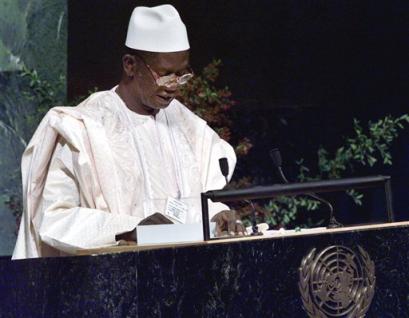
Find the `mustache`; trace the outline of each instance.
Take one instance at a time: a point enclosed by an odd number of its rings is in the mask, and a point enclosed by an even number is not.
[[[157,95],[161,97],[166,99],[175,98],[177,95],[177,90],[172,91],[164,90],[159,90],[156,95]]]

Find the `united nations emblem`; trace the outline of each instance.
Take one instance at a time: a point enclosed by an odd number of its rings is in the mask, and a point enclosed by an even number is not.
[[[343,317],[348,318],[359,318],[364,317],[370,306],[374,293],[376,279],[374,262],[370,258],[367,252],[358,245],[358,253],[344,246],[329,246],[317,254],[315,247],[303,258],[299,271],[299,288],[304,308],[310,318],[316,318]]]

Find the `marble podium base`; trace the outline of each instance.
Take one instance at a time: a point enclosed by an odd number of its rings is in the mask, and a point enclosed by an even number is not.
[[[304,309],[299,287],[299,270],[302,261],[314,247],[318,251],[334,245],[356,250],[358,245],[366,251],[375,265],[376,285],[373,299],[366,317],[409,317],[409,222],[394,223],[323,231],[319,233],[297,234],[274,237],[248,238],[166,246],[142,247],[119,247],[102,250],[81,251],[89,254],[104,253],[108,254],[12,261],[5,257],[0,260],[0,292],[1,300],[0,317],[242,317],[308,317]]]

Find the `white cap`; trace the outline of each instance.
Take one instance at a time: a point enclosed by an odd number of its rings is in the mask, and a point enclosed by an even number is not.
[[[175,52],[188,50],[190,48],[188,40],[186,28],[180,17],[178,11],[171,5],[167,4],[150,8],[148,7],[137,7],[134,9],[130,19],[125,45],[130,48],[140,50],[154,52]]]

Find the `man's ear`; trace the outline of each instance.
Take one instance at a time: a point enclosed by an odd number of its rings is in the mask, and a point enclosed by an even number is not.
[[[122,64],[123,70],[128,77],[132,78],[136,75],[135,72],[136,68],[135,70],[136,59],[135,56],[129,54],[125,54],[122,58]]]

